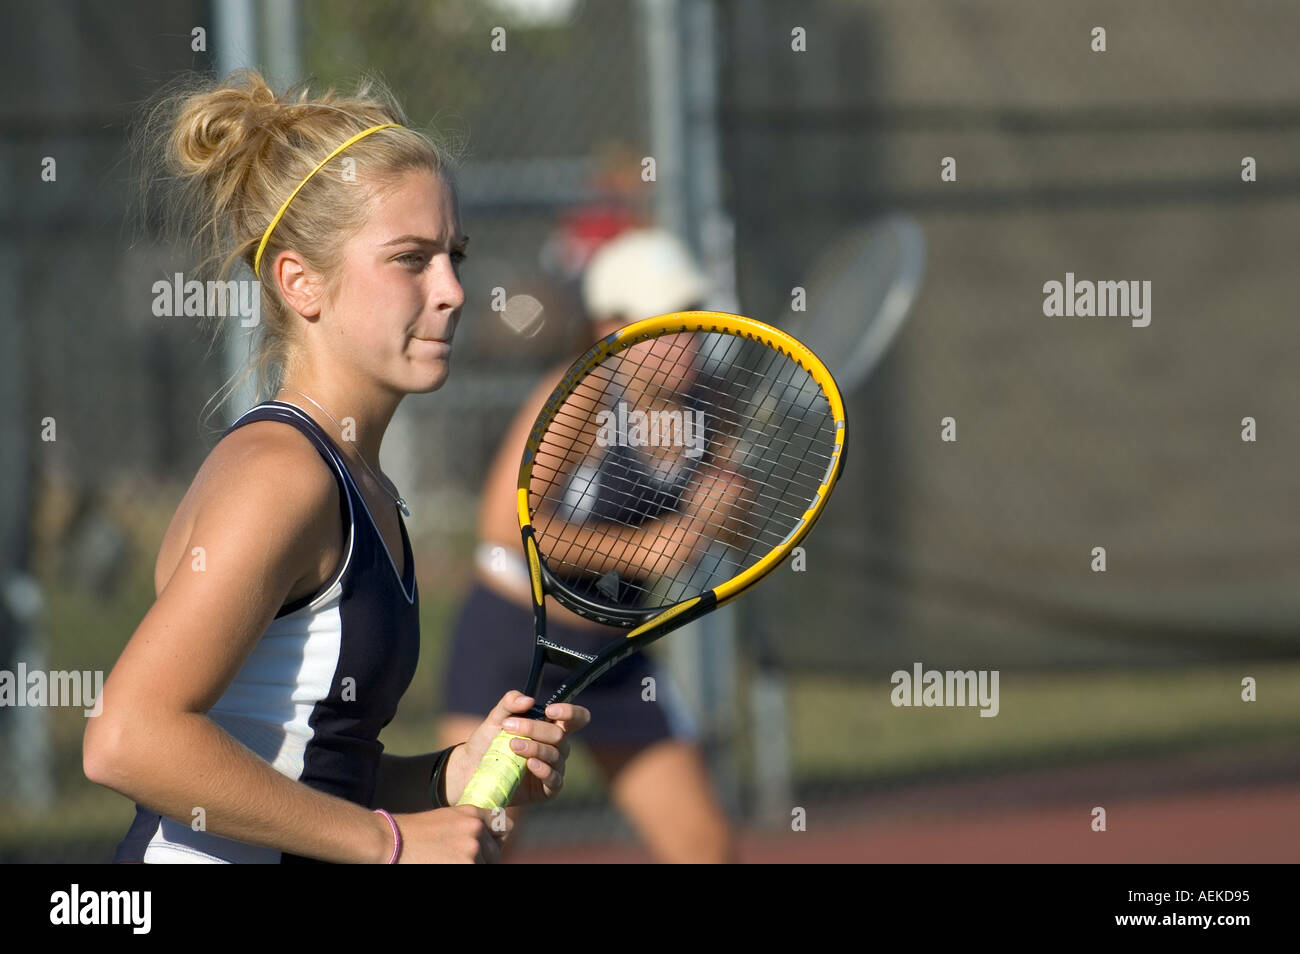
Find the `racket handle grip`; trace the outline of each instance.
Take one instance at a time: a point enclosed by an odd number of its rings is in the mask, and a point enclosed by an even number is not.
[[[489,810],[504,809],[521,782],[527,761],[526,757],[518,755],[510,747],[510,740],[521,737],[503,731],[494,739],[475,772],[467,784],[457,805],[470,805]]]

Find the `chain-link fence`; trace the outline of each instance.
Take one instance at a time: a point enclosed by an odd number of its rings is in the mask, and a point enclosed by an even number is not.
[[[772,627],[766,650],[783,664],[886,667],[935,655],[958,665],[995,664],[1003,668],[1169,662],[1297,654],[1300,536],[1281,515],[1293,496],[1299,390],[1287,367],[1300,346],[1290,285],[1300,187],[1300,76],[1285,67],[1284,37],[1294,36],[1295,9],[1284,4],[1086,4],[1064,12],[1044,3],[811,4],[794,14],[780,4],[728,4],[734,55],[728,62],[724,111],[745,306],[757,315],[779,316],[814,258],[844,229],[885,209],[908,209],[921,221],[931,252],[926,284],[895,352],[853,402],[853,481],[809,549],[826,570],[755,595]],[[1150,326],[1118,319],[1045,317],[1043,285],[1077,279],[1151,282]],[[786,19],[807,28],[809,55],[790,55]],[[1272,433],[1244,442],[1247,416]],[[940,179],[944,156],[955,160],[955,182]],[[1094,572],[1096,546],[1106,548],[1106,573]],[[1254,181],[1242,181],[1246,156],[1261,170]],[[1106,51],[1093,51],[1097,26],[1106,29]],[[953,418],[956,440],[943,440],[946,417]]]
[[[1285,65],[1297,12],[1283,3],[1228,8],[1218,4],[814,3],[799,8],[765,2],[723,4],[727,50],[722,109],[743,309],[778,322],[816,264],[853,227],[889,211],[915,215],[929,247],[926,278],[907,325],[872,379],[850,397],[849,475],[808,547],[808,572],[783,574],[750,597],[746,630],[756,663],[750,710],[758,721],[756,800],[777,816],[792,798],[862,791],[899,775],[965,774],[975,751],[990,762],[1059,761],[1091,731],[1098,751],[1161,752],[1215,737],[1261,740],[1272,731],[1220,703],[1260,660],[1296,658],[1300,538],[1285,519],[1296,460],[1298,386],[1288,367],[1298,348],[1290,277],[1300,199],[1300,78]],[[993,742],[965,723],[948,723],[932,736],[889,706],[861,706],[919,663],[927,670],[999,670],[1022,695]],[[1069,275],[1083,281],[1150,281],[1149,326],[1121,318],[1047,317],[1044,284]],[[843,706],[854,712],[855,736],[836,734]],[[802,27],[808,53],[792,53]]]

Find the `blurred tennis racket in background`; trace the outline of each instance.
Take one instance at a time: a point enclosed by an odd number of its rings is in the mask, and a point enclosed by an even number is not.
[[[844,395],[861,388],[904,326],[920,288],[926,265],[926,242],[916,219],[901,213],[882,217],[853,229],[835,242],[813,267],[807,286],[807,311],[797,312],[782,327],[826,361]]]
[[[549,698],[537,702],[530,716],[543,719],[546,705],[569,700],[631,653],[736,597],[779,565],[807,534],[825,506],[844,463],[846,424],[840,392],[821,360],[792,336],[752,319],[718,312],[692,311],[638,321],[596,343],[567,372],[538,415],[523,456],[517,490],[518,517],[530,574],[536,646],[525,693],[535,696],[545,664],[558,664],[571,672]],[[511,735],[503,732],[493,743],[459,802],[483,808],[505,808],[522,777],[526,760],[509,749]],[[614,628],[609,645],[595,655],[576,651],[548,639],[544,599],[548,594],[569,610]]]
[[[918,223],[909,215],[897,213],[866,221],[831,242],[815,261],[805,282],[806,311],[794,312],[782,327],[825,359],[850,404],[876,370],[904,326],[921,287],[926,265],[926,241]],[[786,673],[773,660],[782,658],[767,647],[777,638],[770,609],[763,606],[764,599],[785,600],[789,594],[776,587],[761,599],[736,604],[735,610],[712,623],[711,639],[735,647],[743,637],[750,662],[747,706],[754,736],[765,741],[754,750],[753,778],[759,816],[774,820],[784,815],[794,796],[790,783],[793,757],[788,736],[791,715]],[[711,712],[715,724],[725,725],[726,710]]]

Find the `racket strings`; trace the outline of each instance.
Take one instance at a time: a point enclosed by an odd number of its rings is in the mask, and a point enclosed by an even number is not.
[[[697,402],[705,413],[726,426],[711,425],[705,432],[705,438],[715,438],[722,432],[739,439],[762,443],[766,455],[777,463],[788,462],[793,476],[817,476],[802,465],[815,459],[825,468],[829,466],[833,458],[829,451],[815,446],[815,436],[791,434],[785,436],[775,435],[751,422],[726,406],[700,398]],[[572,444],[580,439],[584,422],[578,415],[562,411],[558,416],[554,426],[556,438],[567,437]],[[796,448],[796,440],[804,440],[803,446]],[[809,486],[816,487],[821,480],[815,480]],[[804,399],[799,394],[795,401]]]
[[[757,428],[746,428],[746,422],[737,415],[727,416],[725,408],[720,404],[696,398],[695,403],[704,405],[712,409],[716,417],[721,418],[729,427],[709,427],[705,436],[710,439],[716,439],[720,433],[729,432],[745,437],[763,437]],[[831,459],[829,454],[817,455],[806,447],[802,452],[792,454],[780,452],[778,456],[783,456],[800,463],[812,456],[819,456],[823,462],[828,463]],[[728,393],[736,393],[736,387],[720,391],[706,386],[704,388],[724,396]],[[739,367],[739,370],[758,377],[763,376],[758,372]],[[737,470],[726,472],[728,476],[741,477]],[[767,496],[775,503],[782,498],[773,494]],[[772,358],[781,356],[770,349],[765,349]],[[813,383],[813,389],[818,390],[809,375],[804,386]],[[812,481],[807,489],[811,491],[816,489],[817,483]],[[767,442],[767,454],[771,454],[774,445]],[[571,438],[576,438],[578,429],[574,428],[570,432]],[[658,385],[658,391],[663,392],[668,391],[663,385]],[[788,446],[790,441],[783,442]],[[576,414],[573,419],[577,422]]]
[[[787,531],[783,530],[779,535],[773,535],[766,539],[761,535],[762,525],[752,520],[742,520],[741,523],[749,528],[753,532],[746,534],[735,530],[736,517],[733,510],[731,516],[735,535],[752,543],[771,545],[781,540]],[[634,481],[634,486],[630,488],[626,487],[617,488],[623,493],[629,495],[637,494],[638,502],[644,502],[652,489],[647,485],[643,484],[636,486]],[[749,500],[742,500],[752,512],[755,502],[761,502],[765,498],[774,504],[778,504],[783,498],[778,494],[760,492],[756,498]],[[713,507],[706,506],[697,509],[697,513],[706,513],[718,518],[725,516],[723,512]],[[830,455],[814,455],[810,453],[805,453],[801,455],[786,455],[797,457],[821,456],[823,460],[828,460]],[[642,550],[652,548],[657,541],[651,541]],[[771,482],[772,475],[770,470],[765,478],[766,482]],[[754,371],[743,368],[739,370],[755,375]],[[716,437],[716,427],[709,437]],[[731,561],[735,566],[740,566],[739,561]],[[729,472],[735,477],[737,471]],[[663,386],[659,385],[658,390],[664,390]],[[575,435],[571,431],[570,440]],[[769,356],[774,355],[773,351],[769,352]],[[576,563],[581,561],[565,561]],[[687,561],[677,561],[683,564]],[[803,387],[807,387],[806,381]],[[786,492],[788,494],[788,486]]]
[[[674,333],[636,343],[591,369],[553,414],[537,447],[528,498],[540,551],[556,576],[594,586],[593,598],[625,606],[669,605],[740,573],[789,537],[814,501],[834,457],[835,427],[827,399],[813,377],[789,356],[761,343],[721,333]]]
[[[766,437],[761,429],[748,423],[760,409],[750,401],[748,407],[732,410],[733,399],[729,396],[745,390],[756,390],[752,383],[729,378],[724,383],[726,387],[714,387],[706,383],[697,383],[696,390],[718,395],[718,400],[711,401],[699,394],[694,395],[695,403],[708,409],[739,436]],[[808,399],[804,391],[810,395],[821,392],[814,380],[796,364],[773,349],[763,348],[768,357],[768,367],[763,369],[751,369],[738,365],[734,366],[730,373],[743,374],[764,382],[772,376],[771,364],[780,359],[790,368],[803,373],[793,402],[795,406]],[[557,414],[553,427],[570,429],[570,434],[576,439],[587,419],[586,415],[568,410],[568,403]],[[832,459],[829,453],[819,453],[810,447],[806,447],[802,452],[782,455],[801,464],[808,456],[819,456],[824,464],[829,465]],[[604,386],[612,379],[612,372],[606,371],[605,366],[599,366],[591,373]],[[742,411],[749,412],[742,416]]]
[[[723,435],[761,439],[765,452],[763,456],[774,464],[762,476],[761,488],[770,487],[774,481],[776,468],[785,459],[795,463],[786,476],[790,478],[779,492],[759,492],[758,499],[765,499],[773,507],[778,507],[782,501],[789,500],[801,467],[810,459],[817,458],[825,465],[833,458],[829,453],[818,454],[813,448],[813,436],[806,436],[802,447],[794,453],[787,450],[794,442],[793,436],[780,440],[780,449],[761,428],[748,426],[748,421],[738,413],[728,416],[720,403],[700,400],[696,394],[696,404],[703,403],[721,412],[723,427],[712,426],[707,429],[710,443],[716,442]],[[762,368],[750,368],[738,363],[732,364],[721,388],[703,387],[723,398],[743,397],[746,390],[754,393],[753,381],[765,383],[775,377],[774,366],[779,362],[802,373],[803,377],[794,401],[786,401],[786,418],[772,423],[769,413],[769,424],[783,429],[792,410],[814,397],[820,397],[820,391],[812,377],[775,349],[762,348],[767,363]],[[810,474],[805,486],[800,488],[810,496],[820,484],[820,475]],[[748,415],[751,420],[759,410],[758,398],[748,401]],[[731,470],[723,469],[726,476],[742,478],[738,466]],[[667,389],[658,380],[651,382],[661,392]],[[737,380],[737,374],[750,376],[751,381]],[[724,339],[720,336],[714,336],[714,343]],[[751,540],[763,542],[757,535]],[[714,356],[705,354],[705,361]],[[751,520],[750,526],[759,526]]]
[[[588,542],[564,541],[556,547],[546,546],[548,560],[580,570],[592,568],[600,556],[608,556],[616,562],[629,562],[645,566],[645,558],[659,551],[662,545],[675,542],[669,536],[657,534],[637,544],[611,544],[610,534],[604,534],[597,538],[588,537]],[[730,549],[734,551],[741,549],[740,544],[748,544],[744,549],[747,554],[757,547],[767,550],[782,541],[788,532],[785,528],[774,529],[772,516],[761,522],[738,517],[732,508],[720,509],[706,504],[693,510],[694,516],[710,518],[707,522],[715,531],[725,523]],[[670,561],[683,570],[691,565],[691,560],[683,556],[660,553],[660,559]],[[739,570],[748,564],[743,555],[725,561]],[[633,531],[642,529],[636,524],[615,519],[609,522]],[[696,539],[708,536],[710,526],[691,531]],[[798,515],[790,512],[779,523],[794,523]],[[740,503],[756,503],[741,498]]]

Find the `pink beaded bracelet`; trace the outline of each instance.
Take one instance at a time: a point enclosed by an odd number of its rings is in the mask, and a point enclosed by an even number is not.
[[[388,821],[393,833],[395,843],[393,853],[387,864],[397,864],[402,848],[402,839],[400,831],[397,824],[391,814],[387,811],[383,809],[378,809],[374,812],[383,816]]]

